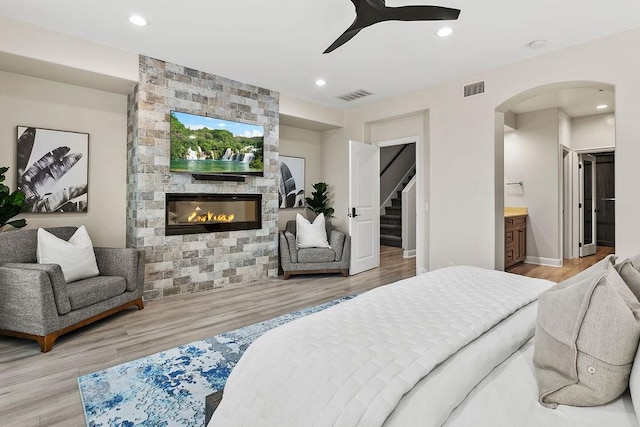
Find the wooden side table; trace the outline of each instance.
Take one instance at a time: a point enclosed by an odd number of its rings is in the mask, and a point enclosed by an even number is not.
[[[223,391],[220,390],[205,397],[205,426],[207,426],[215,410],[219,405],[223,395]]]

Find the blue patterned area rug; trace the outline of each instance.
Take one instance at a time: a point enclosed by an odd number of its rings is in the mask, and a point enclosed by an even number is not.
[[[231,371],[247,347],[256,339],[267,331],[297,318],[319,311],[355,297],[349,296],[297,311],[272,319],[175,348],[100,371],[79,377],[78,381],[87,424],[91,427],[124,427],[143,426],[147,427],[192,426],[203,427],[205,418],[204,405],[206,396],[223,388]]]

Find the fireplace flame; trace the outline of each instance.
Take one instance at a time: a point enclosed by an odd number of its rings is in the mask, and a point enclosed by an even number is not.
[[[219,214],[217,215],[209,211],[205,214],[199,214],[195,211],[186,219],[190,223],[199,223],[216,222],[220,222],[229,223],[234,221],[235,215],[233,214]]]

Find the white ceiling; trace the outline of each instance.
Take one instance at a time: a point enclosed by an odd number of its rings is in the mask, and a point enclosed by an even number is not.
[[[422,88],[639,26],[640,2],[633,0],[516,0],[387,0],[387,5],[433,4],[462,9],[460,20],[450,22],[455,34],[444,40],[433,35],[444,24],[440,22],[384,22],[365,29],[344,46],[327,55],[321,53],[354,21],[354,7],[350,0],[182,0],[178,1],[136,0],[83,1],[71,0],[0,0],[0,15],[127,50],[275,90],[296,97],[340,108],[345,108]],[[357,89],[365,89],[375,95],[348,103],[335,97]],[[147,28],[134,27],[126,20],[133,12],[144,16],[151,22]],[[526,44],[535,39],[546,39],[549,43],[541,49],[531,50]],[[329,83],[320,89],[313,84],[317,78],[323,78]]]
[[[606,113],[611,113],[615,111],[615,95],[613,91],[605,89],[591,88],[574,88],[548,92],[535,96],[524,101],[510,109],[517,114],[542,110],[550,108],[562,108],[569,116],[573,118]],[[609,107],[602,109],[597,109],[597,105],[606,105]]]

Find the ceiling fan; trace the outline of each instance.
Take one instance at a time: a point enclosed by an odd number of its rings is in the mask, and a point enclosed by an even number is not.
[[[356,11],[356,18],[349,28],[332,44],[322,54],[329,53],[346,43],[352,38],[361,30],[367,27],[380,22],[395,20],[402,21],[423,21],[446,20],[457,20],[461,10],[437,6],[422,5],[418,5],[395,7],[387,7],[384,0],[351,0],[355,7]]]

